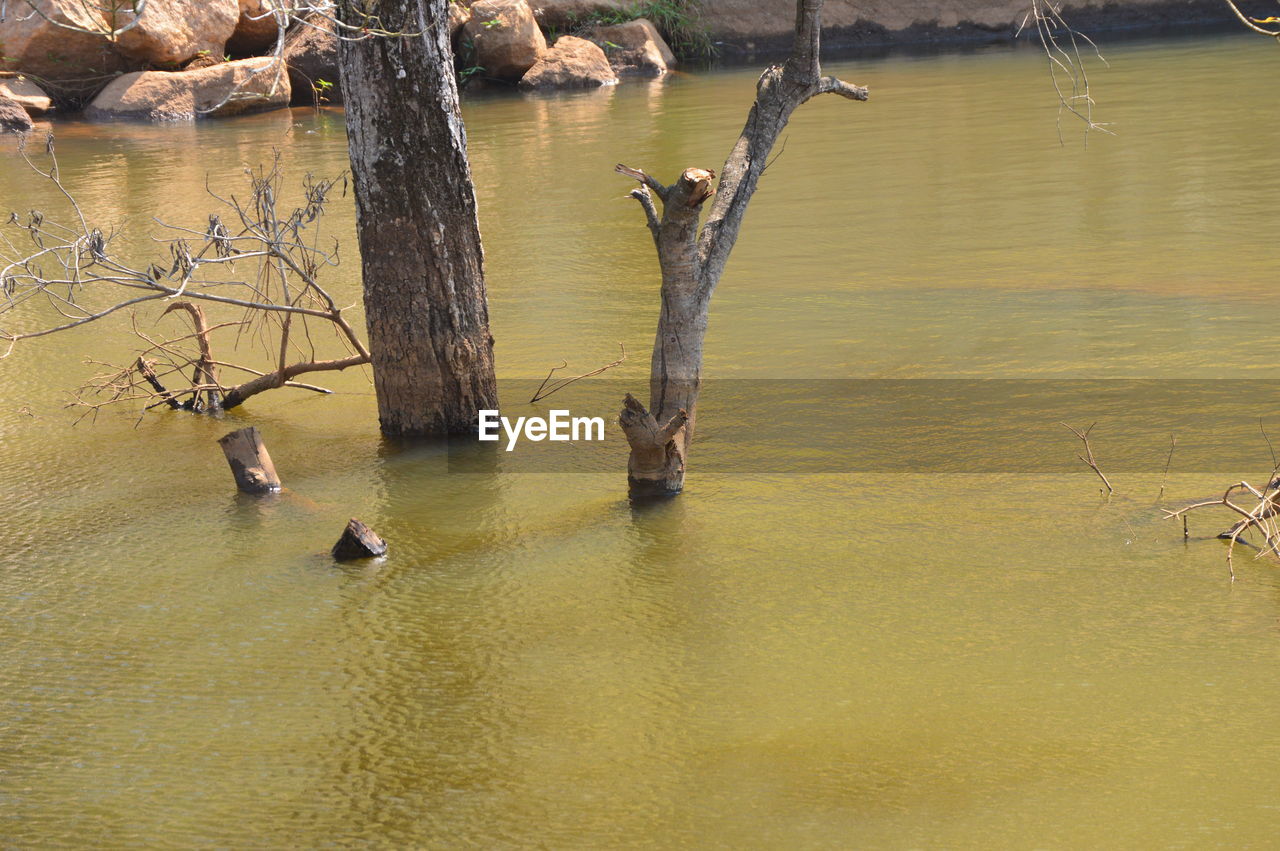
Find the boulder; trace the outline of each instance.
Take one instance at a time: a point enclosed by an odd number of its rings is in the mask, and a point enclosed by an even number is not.
[[[343,102],[338,61],[338,42],[333,30],[333,22],[323,16],[313,15],[297,25],[287,36],[282,55],[287,65],[295,103],[309,105],[314,103],[317,92],[313,91],[313,86],[320,90],[318,94],[331,104]]]
[[[92,120],[128,119],[158,121],[187,120],[210,117],[221,117],[288,106],[290,99],[289,77],[277,59],[259,57],[218,64],[214,66],[179,72],[148,71],[123,75],[107,86],[92,102],[84,114]]]
[[[134,26],[121,33],[118,40],[119,51],[126,57],[144,65],[157,66],[175,66],[185,63],[201,54],[220,57],[240,18],[239,0],[149,0]],[[122,10],[119,14],[121,28],[133,20],[133,12]]]
[[[238,0],[240,13],[238,22],[226,46],[229,53],[250,55],[270,52],[279,37],[279,23],[275,13],[279,11],[287,15],[292,13],[296,7],[294,0]]]
[[[5,98],[17,103],[24,108],[27,113],[32,116],[41,115],[53,108],[53,102],[46,92],[28,78],[20,77],[0,78],[0,98]]]
[[[32,121],[26,110],[17,102],[0,94],[0,133],[12,132],[17,133],[29,132],[33,127]]]
[[[535,64],[520,81],[520,87],[529,89],[586,88],[616,83],[617,79],[607,58],[599,46],[590,41],[572,36],[562,36],[552,48],[544,52]]]
[[[471,41],[472,64],[485,68],[485,77],[516,81],[521,79],[546,49],[546,41],[526,0],[479,0],[471,6],[471,18],[464,26],[464,37]]]
[[[131,67],[98,32],[110,32],[110,26],[95,5],[76,0],[35,0],[36,12],[25,2],[0,3],[0,22],[0,70],[25,72],[50,81],[72,80],[112,74]],[[81,32],[66,26],[76,27],[94,32]]]
[[[456,40],[457,34],[470,19],[471,15],[470,9],[456,2],[449,2],[448,7],[449,35],[451,41]]]
[[[632,4],[623,0],[535,0],[534,14],[540,24],[544,29],[552,31],[566,31],[576,29],[596,18],[603,16],[613,18],[626,14]]]
[[[659,76],[676,63],[675,56],[652,22],[642,17],[622,24],[597,28],[589,35],[592,41],[602,47],[616,73],[620,75],[632,74],[647,76]]]

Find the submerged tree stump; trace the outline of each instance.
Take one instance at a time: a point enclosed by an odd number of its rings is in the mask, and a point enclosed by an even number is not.
[[[337,561],[344,561],[383,556],[387,551],[387,545],[384,540],[359,520],[351,518],[342,535],[330,552]]]
[[[710,301],[738,237],[745,211],[770,161],[774,145],[795,109],[818,94],[833,93],[852,100],[867,101],[868,89],[822,74],[819,58],[821,0],[796,0],[796,24],[791,58],[766,69],[757,82],[755,100],[741,134],[723,166],[717,187],[714,170],[687,167],[673,185],[666,186],[640,169],[618,164],[614,170],[641,183],[629,193],[641,206],[657,250],[661,274],[660,313],[651,362],[648,408],[628,394],[619,420],[631,448],[628,471],[631,496],[673,495],[681,491],[695,428],[705,334],[708,326]],[[703,221],[700,209],[710,200],[710,210]],[[659,212],[654,196],[663,204]]]
[[[263,494],[281,491],[281,483],[270,456],[256,427],[251,426],[228,434],[218,440],[222,448],[233,473],[238,489],[248,494]]]

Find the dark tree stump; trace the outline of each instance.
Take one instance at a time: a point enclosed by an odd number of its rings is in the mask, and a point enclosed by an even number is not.
[[[359,520],[351,518],[342,535],[332,549],[332,555],[338,562],[383,556],[387,551],[387,545],[384,540]]]
[[[238,490],[250,494],[263,494],[281,491],[281,483],[269,454],[256,427],[251,426],[225,435],[219,441],[235,478]]]

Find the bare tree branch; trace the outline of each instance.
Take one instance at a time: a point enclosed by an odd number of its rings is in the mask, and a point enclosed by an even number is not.
[[[94,414],[105,405],[142,401],[145,410],[157,405],[200,412],[234,407],[263,391],[284,386],[327,392],[291,379],[308,372],[340,370],[370,362],[367,348],[331,295],[318,283],[321,270],[338,265],[337,253],[321,249],[321,222],[327,200],[341,179],[303,178],[301,205],[287,210],[279,205],[283,182],[277,155],[271,166],[245,172],[248,194],[244,201],[215,198],[223,209],[210,215],[205,229],[158,223],[163,232],[152,239],[168,253],[141,265],[115,251],[116,231],[96,226],[61,180],[51,140],[46,146],[47,165],[42,167],[22,152],[34,174],[54,184],[72,215],[70,225],[34,209],[25,218],[10,213],[6,234],[0,226],[0,324],[13,317],[24,330],[0,327],[0,340],[9,343],[5,356],[21,341],[68,331],[153,302],[166,303],[157,318],[183,310],[192,320],[193,333],[161,337],[141,329],[135,315],[132,332],[144,345],[127,365],[97,364],[106,369],[83,385],[73,403]],[[234,349],[244,333],[257,339],[264,367],[215,358],[215,338],[222,329],[235,329]],[[321,357],[317,353],[313,327],[328,328],[342,355]],[[27,330],[40,303],[67,321]],[[222,383],[218,368],[244,371],[254,377],[230,387]],[[204,309],[238,311],[235,320],[211,322]],[[19,251],[23,233],[35,250]]]
[[[593,377],[622,364],[626,358],[625,346],[620,343],[620,356],[617,360],[580,375],[551,382],[554,373],[567,367],[567,361],[559,367],[553,367],[529,401],[532,404],[548,397],[554,393],[573,383],[583,379]]]
[[[1096,473],[1104,485],[1108,496],[1114,493],[1114,489],[1099,467],[1094,457],[1089,439],[1089,435],[1097,422],[1092,424],[1086,429],[1082,431],[1065,423],[1059,423],[1072,432],[1076,437],[1082,441],[1085,454],[1076,456]]]
[[[1049,63],[1050,77],[1059,102],[1057,125],[1059,140],[1063,142],[1061,124],[1064,111],[1085,123],[1086,145],[1088,132],[1095,131],[1114,135],[1106,124],[1096,122],[1093,117],[1094,100],[1092,96],[1085,59],[1080,48],[1081,41],[1104,66],[1107,64],[1096,44],[1086,36],[1074,30],[1060,14],[1060,4],[1051,0],[1032,0],[1031,7],[1018,27],[1017,36],[1032,26]]]

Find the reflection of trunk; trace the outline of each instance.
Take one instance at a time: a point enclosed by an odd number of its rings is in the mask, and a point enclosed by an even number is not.
[[[823,0],[798,0],[796,29],[792,55],[784,65],[767,68],[757,83],[757,96],[744,129],[724,165],[717,189],[710,188],[715,173],[695,168],[686,169],[676,183],[668,188],[640,170],[619,165],[616,170],[641,182],[630,194],[641,203],[656,245],[662,276],[660,315],[651,366],[649,410],[629,395],[619,421],[632,449],[628,469],[633,496],[675,494],[682,488],[688,449],[692,440],[709,301],[735,243],[747,206],[768,163],[769,154],[795,108],[817,94],[832,92],[853,100],[867,100],[867,90],[821,74],[819,59],[819,14]],[[698,226],[702,204],[714,194],[716,198],[701,231]],[[652,198],[655,193],[664,206],[660,217]]]
[[[473,431],[478,408],[497,408],[478,220],[449,42],[445,0],[343,0],[339,3],[340,21],[355,28],[378,27],[409,34],[341,39],[341,67],[357,214],[369,342],[382,431],[398,435],[438,435]]]

